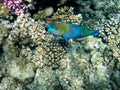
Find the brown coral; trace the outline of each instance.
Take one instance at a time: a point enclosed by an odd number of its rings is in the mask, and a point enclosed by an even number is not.
[[[100,33],[100,37],[102,37],[104,42],[105,42],[109,45],[110,45],[113,51],[113,55],[118,59],[120,58],[119,55],[120,57],[120,46],[119,48],[120,42],[120,23],[119,18],[112,17],[111,19],[106,21],[103,23],[103,27]]]
[[[66,52],[66,46],[65,46],[63,41],[62,43],[59,39],[58,41],[54,39],[56,37],[52,35],[48,33],[47,33],[44,27],[45,27],[45,23],[40,21],[35,21],[27,15],[22,15],[18,16],[17,20],[13,26],[13,30],[10,32],[9,39],[10,40],[14,43],[17,43],[18,48],[20,48],[19,56],[22,57],[26,58],[28,60],[32,61],[36,67],[42,67],[46,65],[46,66],[50,66],[54,68],[58,68],[61,59],[65,58]]]
[[[56,12],[57,13],[53,13],[55,14],[49,19],[52,21],[61,21],[71,23],[80,24],[82,20],[82,15],[81,14],[75,15],[74,14],[74,10],[73,12],[74,8],[73,7],[69,7],[66,6],[59,8],[58,9]]]
[[[9,10],[5,4],[0,4],[0,17],[4,18],[10,15],[7,14],[9,14]]]
[[[1,23],[0,24],[0,45],[2,45],[4,41],[4,39],[8,34],[9,30]]]

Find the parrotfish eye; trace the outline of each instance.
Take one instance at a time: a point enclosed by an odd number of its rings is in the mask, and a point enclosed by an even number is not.
[[[47,30],[54,27],[53,26],[52,24],[47,24],[45,28],[45,30]]]
[[[54,23],[52,23],[51,25],[50,23],[50,28],[54,28],[56,31],[58,29]]]
[[[50,26],[52,28],[56,28],[54,24],[51,23]]]

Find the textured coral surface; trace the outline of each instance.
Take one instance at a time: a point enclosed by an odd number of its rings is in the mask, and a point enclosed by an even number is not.
[[[26,5],[26,12],[22,13],[17,16],[12,15],[13,19],[6,18],[2,16],[1,11],[0,14],[0,72],[0,90],[119,90],[120,88],[120,1],[118,0],[58,0],[50,0],[53,3],[49,3],[49,0],[30,0],[25,0],[24,4]],[[50,33],[46,31],[45,26],[50,22],[63,22],[79,24],[90,28],[99,30],[99,35],[95,37],[91,36],[83,38],[73,39],[66,43],[63,38],[55,36]],[[54,10],[50,13],[54,13],[50,16],[44,15],[47,13],[40,13],[41,17],[39,18],[34,18],[34,15],[37,14],[39,15],[37,12],[44,12],[50,5]],[[45,4],[48,2],[49,5]],[[0,8],[0,10],[4,10]]]

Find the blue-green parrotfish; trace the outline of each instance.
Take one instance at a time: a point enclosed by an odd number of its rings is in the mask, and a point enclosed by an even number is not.
[[[64,38],[66,42],[70,39],[77,38],[82,38],[90,35],[97,36],[99,32],[99,30],[93,30],[83,26],[75,24],[66,23],[58,22],[60,23],[55,22],[51,22],[53,23],[50,23],[46,25],[46,29],[52,33],[54,35],[59,36]]]

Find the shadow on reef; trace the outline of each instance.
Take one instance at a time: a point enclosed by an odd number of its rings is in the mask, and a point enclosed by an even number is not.
[[[0,57],[3,52],[2,46],[0,46]]]
[[[57,9],[57,2],[58,4],[59,0],[49,0],[49,3],[48,0],[36,0],[35,2],[37,3],[33,6],[35,6],[35,10],[31,10],[30,12],[32,15],[36,13],[42,9],[46,9],[44,8],[49,7],[52,6],[56,11]]]
[[[73,1],[69,0],[65,3],[61,5],[57,5],[60,3],[60,0],[49,0],[49,3],[48,0],[36,0],[35,2],[37,3],[33,6],[35,6],[35,10],[32,10],[30,11],[31,15],[32,15],[38,12],[39,11],[44,9],[48,7],[53,7],[54,11],[56,12],[58,8],[66,6],[70,7],[74,7],[74,13],[76,14],[80,13],[78,11],[79,6],[84,6],[82,4],[80,5]]]

